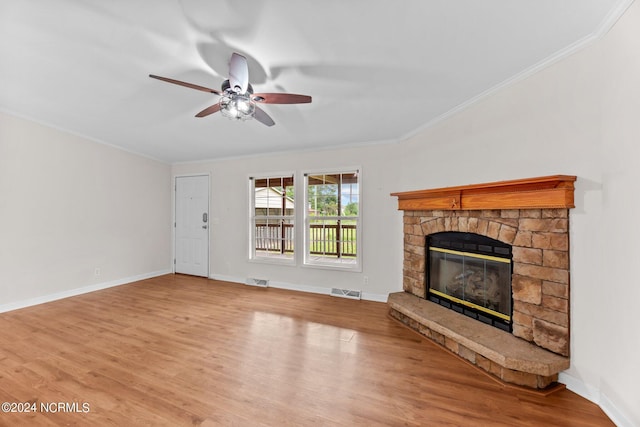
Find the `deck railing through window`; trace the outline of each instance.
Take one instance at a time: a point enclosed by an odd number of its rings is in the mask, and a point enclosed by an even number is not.
[[[272,224],[256,224],[255,229],[255,247],[256,251],[265,251],[275,253],[292,253],[294,249],[294,224]]]
[[[355,257],[357,253],[356,240],[356,225],[350,224],[310,224],[310,253],[316,255],[323,255],[339,257]],[[292,253],[294,249],[294,226],[291,224],[256,224],[255,233],[256,250],[277,253]]]

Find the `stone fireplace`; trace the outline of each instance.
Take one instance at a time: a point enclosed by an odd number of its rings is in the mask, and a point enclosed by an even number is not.
[[[569,209],[573,207],[574,176],[558,175],[547,177],[391,194],[398,197],[400,211],[404,210],[403,225],[404,239],[403,292],[389,295],[390,315],[505,382],[541,389],[555,382],[559,371],[569,368]],[[427,244],[434,236],[452,247],[451,238],[461,233],[479,236],[475,249],[461,247],[439,248],[430,254],[429,248],[444,246]],[[493,282],[505,274],[505,264],[511,273],[509,295],[501,295]],[[428,291],[429,278],[447,267],[440,290]],[[479,317],[494,318],[508,318],[508,326],[493,327]],[[503,263],[496,255],[508,247],[510,264]],[[472,295],[468,303],[459,297],[465,292]],[[467,257],[470,268],[463,269],[463,256]],[[486,258],[495,262],[487,268]],[[494,302],[484,298],[492,293]],[[452,300],[457,309],[449,310]],[[509,309],[498,307],[509,302]],[[497,249],[489,247],[492,241]]]

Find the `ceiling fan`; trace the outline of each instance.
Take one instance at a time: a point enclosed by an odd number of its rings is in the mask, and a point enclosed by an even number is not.
[[[248,67],[246,58],[238,53],[233,53],[229,65],[229,78],[222,83],[221,90],[213,89],[173,79],[150,74],[149,77],[194,89],[215,94],[221,96],[219,102],[208,107],[198,113],[195,117],[204,117],[219,111],[226,117],[237,120],[246,120],[254,118],[265,125],[272,127],[275,123],[272,118],[256,104],[260,103],[271,104],[287,104],[310,103],[312,100],[311,96],[285,93],[253,93],[253,89],[248,80]]]

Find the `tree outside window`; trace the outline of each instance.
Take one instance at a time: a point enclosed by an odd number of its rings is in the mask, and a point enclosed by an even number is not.
[[[346,268],[356,268],[359,264],[358,242],[360,238],[360,189],[359,174],[357,170],[335,173],[305,174],[306,197],[308,205],[306,215],[305,263]]]

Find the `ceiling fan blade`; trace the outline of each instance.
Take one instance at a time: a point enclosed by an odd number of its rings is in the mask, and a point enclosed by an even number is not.
[[[212,106],[206,108],[197,114],[196,113],[196,117],[204,117],[217,112],[220,110],[220,105],[221,104],[217,103],[213,105],[210,105]]]
[[[202,91],[216,94],[220,95],[222,93],[217,90],[185,82],[169,78],[159,76],[150,74],[149,77],[164,81],[175,84],[194,89]]]
[[[280,93],[256,93],[250,96],[253,101],[257,102],[273,104],[288,104],[311,103],[312,101],[312,96],[294,94]]]
[[[249,77],[248,76],[248,68],[247,61],[245,57],[236,53],[233,53],[229,65],[229,81],[231,89],[232,89],[238,93],[244,94],[247,90]]]
[[[275,123],[271,117],[263,110],[257,106],[255,108],[254,118],[262,123],[267,126],[271,126],[275,125]]]

